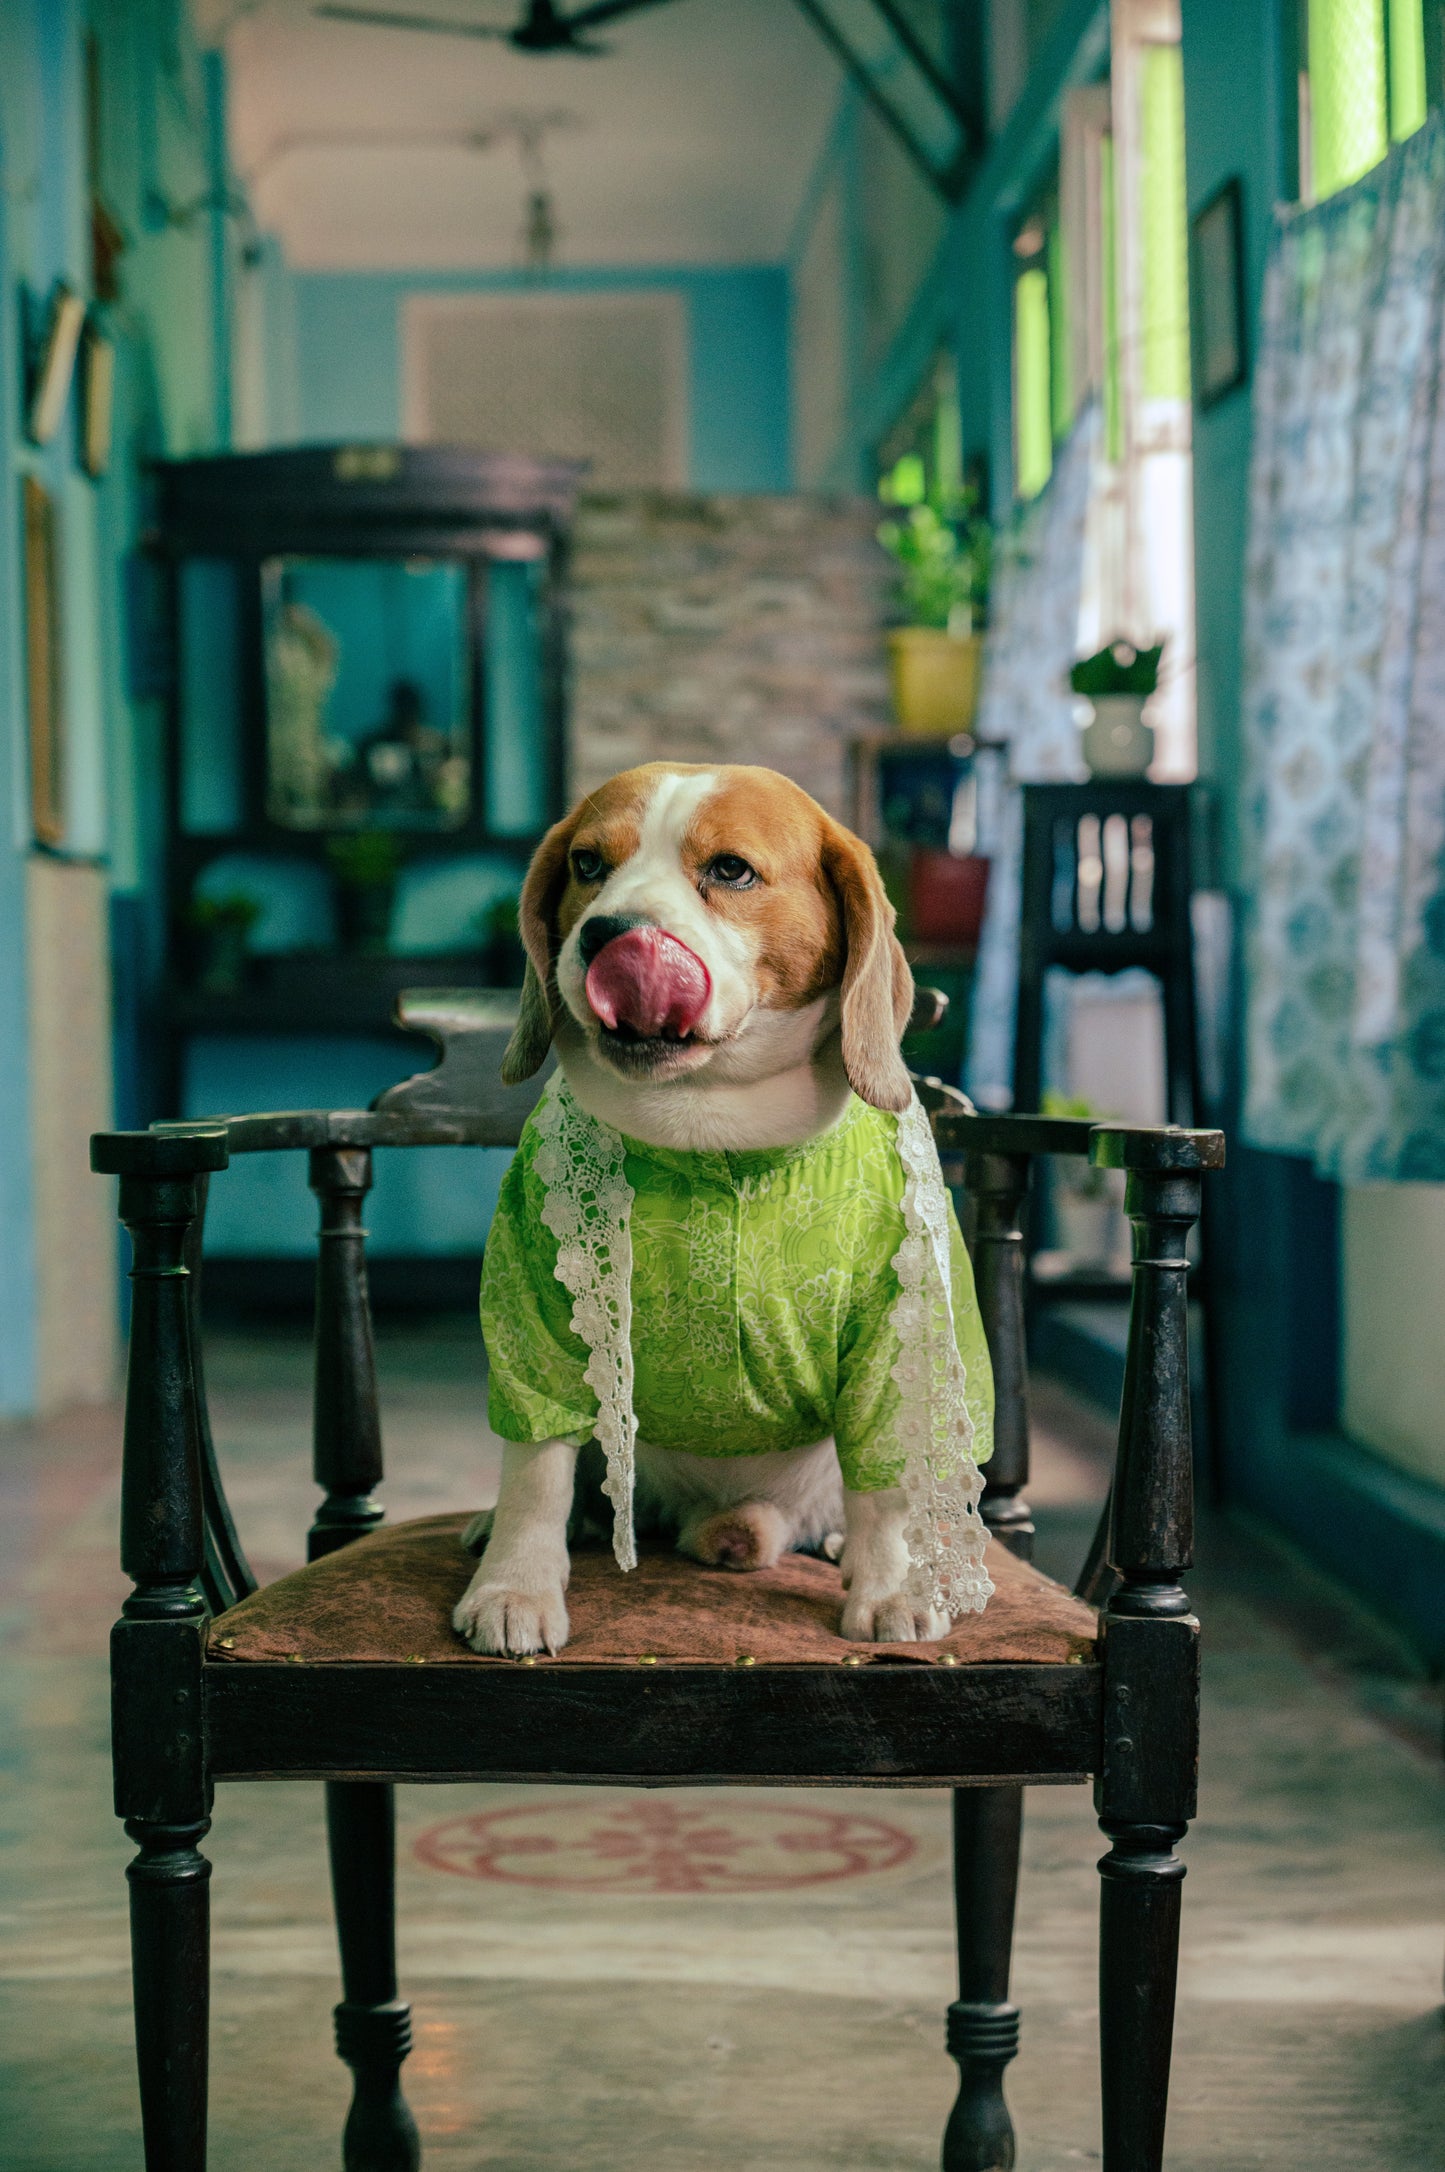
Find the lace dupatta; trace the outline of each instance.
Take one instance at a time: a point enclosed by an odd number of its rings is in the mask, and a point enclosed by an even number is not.
[[[899,1345],[891,1373],[900,1393],[895,1424],[907,1510],[910,1597],[953,1617],[983,1610],[993,1586],[982,1561],[988,1537],[977,1509],[984,1481],[972,1455],[973,1427],[965,1405],[965,1367],[957,1349],[952,1310],[948,1198],[930,1126],[916,1095],[898,1120],[897,1146],[904,1173],[904,1240],[892,1263],[901,1289],[890,1317]],[[623,1136],[581,1110],[558,1071],[533,1119],[540,1137],[536,1166],[545,1188],[543,1220],[558,1240],[557,1278],[573,1297],[572,1328],[591,1353],[584,1377],[598,1396],[597,1436],[607,1463],[604,1490],[613,1504],[614,1553],[624,1571],[636,1566],[633,1508],[637,1422],[633,1409],[631,1210],[634,1194],[626,1178]]]

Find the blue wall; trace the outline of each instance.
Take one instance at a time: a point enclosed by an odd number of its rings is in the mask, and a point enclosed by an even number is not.
[[[297,436],[301,441],[396,438],[401,432],[401,315],[406,298],[419,294],[539,291],[579,293],[643,289],[679,293],[686,304],[690,366],[691,487],[731,493],[786,491],[791,481],[788,435],[788,279],[783,267],[751,267],[736,270],[654,269],[556,272],[543,282],[519,273],[486,274],[306,272],[294,273]]]
[[[34,1399],[36,1334],[33,1201],[28,1147],[30,1134],[25,869],[21,843],[27,820],[21,805],[23,669],[18,602],[23,590],[19,546],[21,523],[18,479],[9,460],[0,467],[0,925],[6,937],[0,945],[0,1181],[0,1413],[28,1411]],[[21,168],[11,143],[11,113],[0,105],[0,436],[8,447],[17,441],[20,429],[19,328],[9,230],[10,205],[18,193]],[[0,33],[0,61],[10,62],[20,23],[8,14]]]
[[[1284,70],[1277,24],[1262,16],[1254,0],[1184,0],[1182,23],[1188,199],[1191,217],[1232,177],[1240,180],[1244,215],[1245,283],[1252,353],[1274,205],[1293,194],[1292,149],[1284,136],[1284,97],[1296,95],[1293,72]],[[1238,871],[1239,728],[1242,626],[1250,438],[1250,397],[1248,383],[1194,418],[1194,507],[1200,773],[1217,783],[1227,877]]]

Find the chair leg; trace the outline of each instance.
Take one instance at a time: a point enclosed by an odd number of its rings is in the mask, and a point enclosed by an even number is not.
[[[375,1782],[337,1782],[326,1786],[328,1832],[334,1901],[341,1957],[343,2000],[335,2010],[337,2055],[352,2069],[355,2090],[343,2137],[344,2172],[416,2172],[421,2160],[418,2132],[400,2089],[399,2070],[412,2045],[410,2007],[398,2000],[395,1963],[394,1796],[391,1785]]]
[[[953,1796],[954,1869],[960,1996],[948,2011],[947,2046],[960,2071],[960,2091],[944,2134],[942,2172],[1008,2172],[1015,2164],[1015,2138],[1003,2091],[1003,2072],[1019,2046],[1019,2010],[1008,1997],[1024,1791],[1016,1786],[957,1789]]]
[[[1104,1823],[1113,1846],[1101,1862],[1100,2018],[1104,2172],[1161,2172],[1169,2081],[1184,1866],[1172,1851],[1185,1826]]]
[[[210,1821],[175,1826],[132,1820],[124,1828],[140,1850],[128,1867],[136,2044],[146,2172],[205,2172],[206,2150],[209,1977],[209,1882],[212,1864],[197,1851]]]

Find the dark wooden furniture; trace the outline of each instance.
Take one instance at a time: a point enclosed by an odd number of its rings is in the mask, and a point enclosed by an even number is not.
[[[1194,1125],[1200,1112],[1191,905],[1190,786],[1155,784],[1142,779],[1095,778],[1085,783],[1029,784],[1022,787],[1024,823],[1018,1005],[1013,1083],[1015,1108],[1036,1109],[1041,1098],[1045,977],[1051,967],[1106,974],[1140,966],[1158,977],[1163,998],[1167,1115],[1172,1124]]]
[[[317,930],[295,935],[296,949],[254,959],[235,989],[197,988],[197,896],[257,891],[259,867],[291,897],[300,923],[329,890],[339,923],[354,901],[331,856],[338,840],[389,832],[412,870],[491,863],[514,865],[517,890],[537,839],[564,808],[567,661],[565,588],[569,525],[586,463],[440,447],[342,444],[157,462],[151,558],[159,568],[151,634],[167,695],[163,814],[168,945],[164,973],[148,995],[149,1109],[181,1110],[186,1045],[195,1035],[387,1034],[398,980],[380,935],[355,954]],[[309,823],[276,804],[276,690],[268,657],[289,580],[394,582],[371,603],[300,610],[316,639],[332,639],[330,675],[318,666],[320,740],[333,756],[348,747],[358,776],[368,742],[334,721],[340,711],[386,735],[385,699],[409,688],[420,706],[425,689],[407,674],[428,665],[454,687],[457,715],[426,714],[448,733],[461,799],[454,813],[397,804],[325,811]],[[482,960],[443,953],[412,958],[407,985],[448,985]],[[418,573],[449,583],[447,626],[407,615]],[[516,627],[516,576],[529,580],[528,635]],[[526,717],[516,712],[518,673],[528,686]]]
[[[1203,1121],[1191,903],[1193,893],[1191,787],[1101,776],[1082,783],[1024,784],[1018,999],[1013,1082],[1015,1109],[1036,1109],[1042,1100],[1045,982],[1052,966],[1076,973],[1146,969],[1159,981],[1163,1014],[1166,1116],[1170,1124],[1190,1127]],[[1217,1332],[1216,1261],[1205,1202],[1198,1267],[1191,1279],[1203,1337],[1203,1450],[1212,1493],[1220,1498],[1224,1454],[1218,1432],[1224,1406]],[[1130,1284],[1120,1273],[1088,1269],[1043,1277],[1031,1265],[1027,1280],[1030,1306],[1085,1300],[1122,1301]]]
[[[1016,2161],[1001,2079],[1019,2038],[1008,1979],[1023,1786],[1091,1777],[1109,1851],[1102,1862],[1101,1975],[1105,2172],[1158,2172],[1162,2157],[1183,1865],[1173,1851],[1195,1809],[1198,1628],[1179,1580],[1192,1555],[1184,1239],[1198,1208],[1202,1172],[1222,1163],[1220,1134],[974,1116],[953,1089],[921,1081],[944,1158],[976,1202],[975,1271],[997,1379],[997,1442],[984,1509],[998,1544],[1016,1555],[1004,1585],[1084,1619],[1048,1662],[1015,1656],[968,1664],[972,1616],[943,1647],[914,1648],[915,1665],[870,1663],[870,1650],[822,1634],[823,1659],[791,1664],[499,1661],[448,1650],[435,1666],[402,1649],[363,1664],[231,1662],[254,1582],[229,1514],[208,1429],[198,1326],[201,1225],[207,1184],[236,1154],[304,1149],[321,1208],[315,1355],[315,1472],[324,1495],[310,1537],[311,1568],[249,1603],[285,1616],[288,1593],[377,1559],[410,1530],[377,1537],[382,1456],[361,1219],[377,1148],[514,1141],[534,1094],[496,1084],[509,1015],[498,999],[432,996],[402,1005],[407,1021],[441,1044],[440,1066],[383,1094],[371,1110],[262,1115],[96,1136],[92,1166],[120,1178],[120,1212],[134,1243],[131,1354],[125,1425],[122,1560],[134,1586],[113,1637],[116,1807],[139,1851],[130,1866],[137,2044],[148,2172],[200,2172],[205,2160],[209,1863],[202,1854],[216,1780],[308,1777],[325,1781],[344,1996],[336,2011],[337,2049],[356,2079],[343,2152],[349,2172],[411,2172],[420,2146],[397,2079],[411,2038],[394,1959],[392,1783],[470,1779],[945,1785],[953,1788],[960,1985],[946,2033],[961,2085],[942,2149],[945,2172],[988,2172]],[[1108,1535],[1088,1573],[1099,1622],[1029,1566],[1028,1417],[1024,1353],[1021,1206],[1036,1156],[1080,1152],[1127,1171],[1137,1247],[1129,1364]]]

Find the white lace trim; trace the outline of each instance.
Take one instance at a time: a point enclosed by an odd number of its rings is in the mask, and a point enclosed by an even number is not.
[[[598,1395],[597,1438],[605,1455],[607,1475],[602,1489],[614,1503],[614,1554],[623,1571],[636,1567],[633,1507],[637,1421],[633,1412],[633,1387],[630,1213],[635,1193],[624,1177],[625,1147],[620,1133],[586,1115],[577,1105],[558,1070],[533,1119],[541,1139],[535,1167],[546,1188],[542,1219],[559,1241],[556,1277],[574,1297],[571,1326],[591,1353],[584,1377]]]
[[[952,1310],[948,1199],[929,1121],[916,1096],[898,1121],[897,1146],[905,1174],[903,1212],[907,1235],[893,1262],[901,1290],[891,1315],[900,1351],[891,1372],[901,1394],[895,1427],[908,1506],[909,1593],[950,1616],[982,1611],[994,1587],[982,1563],[988,1536],[977,1511],[984,1480],[972,1457],[973,1428],[965,1403],[966,1372],[956,1344]],[[630,1212],[635,1194],[625,1178],[623,1136],[579,1108],[559,1070],[535,1114],[540,1143],[535,1166],[545,1188],[542,1220],[558,1239],[557,1277],[574,1297],[571,1327],[591,1352],[584,1376],[599,1397],[597,1436],[607,1462],[606,1493],[614,1505],[613,1551],[622,1570],[636,1567],[633,1509],[637,1423],[633,1406]]]
[[[948,1197],[929,1120],[916,1095],[898,1120],[897,1145],[905,1176],[903,1211],[907,1235],[893,1262],[901,1293],[890,1315],[900,1349],[891,1371],[900,1393],[895,1433],[903,1461],[901,1483],[909,1504],[905,1533],[911,1558],[907,1587],[914,1599],[954,1617],[983,1611],[994,1586],[983,1564],[988,1535],[978,1510],[985,1480],[972,1456],[973,1426],[966,1404],[966,1371],[957,1347],[952,1308]]]

